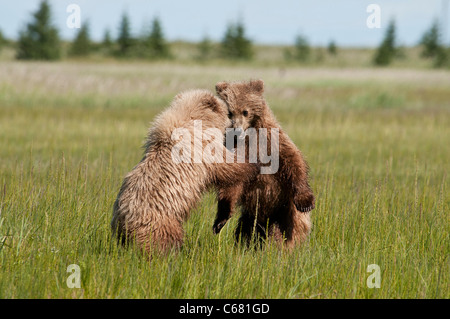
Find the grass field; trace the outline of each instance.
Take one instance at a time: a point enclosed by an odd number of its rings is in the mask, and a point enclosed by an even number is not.
[[[133,62],[23,63],[0,62],[0,298],[449,298],[449,241],[450,77],[448,71],[397,68],[391,69],[294,67],[281,69],[272,66],[214,65]],[[206,194],[186,224],[186,242],[179,254],[153,258],[151,264],[134,250],[117,247],[110,239],[109,225],[113,204],[124,175],[141,159],[143,142],[150,122],[180,90],[191,88],[213,89],[217,81],[245,79],[262,78],[266,84],[266,97],[280,123],[307,158],[311,168],[311,183],[317,198],[316,209],[312,212],[313,230],[307,242],[293,253],[278,250],[269,241],[262,251],[250,251],[234,245],[234,226],[238,218],[233,217],[218,237],[211,232],[217,205],[214,194]],[[81,268],[81,288],[68,288],[66,281],[69,275],[66,267],[75,263]],[[378,264],[381,271],[381,288],[368,288],[366,280],[372,274],[366,270],[369,264]]]

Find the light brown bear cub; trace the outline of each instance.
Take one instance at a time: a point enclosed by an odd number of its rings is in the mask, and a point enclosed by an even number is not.
[[[278,129],[278,145],[274,155],[278,155],[279,163],[278,171],[273,174],[259,174],[252,180],[228,187],[223,187],[219,190],[218,199],[218,211],[213,228],[215,233],[219,232],[233,213],[236,204],[241,204],[242,212],[236,231],[236,239],[244,240],[249,244],[253,232],[261,238],[272,237],[279,243],[285,243],[289,248],[305,240],[310,231],[311,225],[309,213],[314,207],[315,199],[308,182],[308,166],[301,153],[279,125],[263,97],[264,83],[260,79],[248,82],[221,82],[216,85],[217,94],[227,103],[232,126],[245,131],[249,128],[255,128],[257,133],[261,127],[267,129],[267,144],[271,144],[271,128]],[[248,160],[249,138],[246,138],[246,160]],[[262,137],[258,132],[258,139]]]
[[[202,193],[212,186],[225,187],[242,182],[259,172],[256,164],[242,164],[226,163],[225,158],[228,151],[223,147],[225,128],[229,126],[228,111],[226,104],[210,92],[203,90],[192,90],[177,95],[169,108],[156,118],[148,134],[144,157],[134,169],[126,175],[114,205],[111,227],[114,235],[124,244],[134,240],[138,246],[150,253],[155,248],[159,251],[166,252],[173,248],[178,248],[182,245],[184,236],[183,223],[188,217],[191,210],[201,198]],[[214,129],[217,133],[216,138],[212,137]]]

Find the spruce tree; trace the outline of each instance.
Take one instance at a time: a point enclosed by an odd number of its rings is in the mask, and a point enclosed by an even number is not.
[[[308,41],[305,36],[299,35],[296,37],[295,44],[295,51],[293,57],[297,60],[302,62],[306,62],[309,59],[311,50]]]
[[[112,46],[112,40],[111,36],[110,31],[109,29],[106,29],[104,35],[102,42],[102,47],[106,49],[110,49]]]
[[[439,46],[435,55],[433,65],[436,68],[446,67],[450,67],[450,49],[447,48],[443,46]]]
[[[73,42],[69,53],[73,56],[85,56],[89,54],[92,50],[92,45],[89,34],[89,27],[87,23],[84,23],[81,27],[74,41]]]
[[[238,22],[236,26],[236,31],[235,44],[237,48],[238,56],[236,57],[243,59],[249,59],[253,56],[251,41],[247,38],[245,34],[245,30],[244,26],[242,22]]]
[[[33,59],[54,60],[59,59],[61,55],[60,42],[58,31],[51,23],[51,11],[47,0],[42,1],[38,10],[33,15],[33,20],[27,24],[26,28],[20,32],[18,41],[16,57],[19,59]]]
[[[437,21],[434,21],[430,29],[427,31],[425,33],[422,37],[419,43],[419,44],[423,46],[423,49],[420,56],[428,58],[430,57],[434,57],[440,53],[440,48],[439,29],[439,25]]]
[[[246,37],[245,32],[245,28],[242,22],[239,22],[235,24],[231,24],[228,26],[221,44],[222,57],[229,59],[251,59],[253,55],[252,44],[250,40]]]
[[[152,23],[152,27],[149,35],[144,41],[144,45],[146,52],[146,56],[157,59],[162,58],[166,58],[170,57],[170,52],[169,47],[164,38],[164,37],[160,21],[156,16]]]
[[[118,50],[117,54],[120,56],[125,56],[129,55],[133,44],[133,40],[131,36],[130,25],[129,19],[126,13],[123,13],[119,28],[119,35],[117,40],[118,46]]]
[[[3,34],[1,30],[0,31],[0,52],[6,43],[7,42],[6,39]]]
[[[202,41],[198,43],[197,47],[198,51],[197,59],[203,61],[210,59],[212,57],[212,53],[213,47],[211,40],[206,36],[205,36]]]
[[[226,58],[234,58],[237,54],[235,51],[234,37],[235,37],[234,25],[230,24],[227,28],[223,39],[221,45],[222,56]]]
[[[337,55],[337,47],[334,41],[330,41],[328,45],[327,50],[330,55]]]
[[[391,20],[386,31],[385,37],[382,42],[375,55],[374,61],[375,65],[381,66],[385,66],[391,63],[395,56],[397,52],[395,41],[396,34],[395,27],[395,21]]]

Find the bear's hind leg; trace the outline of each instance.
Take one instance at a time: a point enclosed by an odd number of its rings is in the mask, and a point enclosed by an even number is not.
[[[288,245],[294,246],[294,245],[303,243],[307,238],[311,230],[311,226],[310,213],[305,213],[295,210],[293,218],[293,224],[291,237]]]
[[[282,244],[287,248],[291,249],[305,241],[311,230],[311,225],[309,213],[303,213],[298,211],[292,206],[288,212],[282,212],[279,220],[274,222],[269,225],[269,236],[273,238],[277,243]]]

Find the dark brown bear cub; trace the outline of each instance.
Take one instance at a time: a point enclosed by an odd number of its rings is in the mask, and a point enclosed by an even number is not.
[[[274,138],[270,130],[275,128],[278,133],[277,140],[277,147],[271,156],[278,155],[278,170],[272,174],[258,174],[252,180],[228,187],[220,188],[218,196],[218,211],[213,228],[215,233],[219,232],[231,216],[237,204],[241,206],[242,212],[236,231],[236,239],[244,240],[248,245],[254,233],[261,239],[272,237],[279,243],[283,243],[289,248],[305,240],[311,230],[311,225],[309,213],[315,207],[315,199],[308,182],[308,166],[301,153],[288,136],[281,128],[263,97],[264,83],[260,80],[246,82],[221,82],[216,85],[216,92],[227,104],[233,128],[245,131],[252,127],[256,130],[259,139],[263,137],[261,131],[267,132],[265,137],[268,146]],[[245,140],[246,162],[253,155],[249,153],[249,138]],[[261,162],[260,154],[258,150],[258,162]]]

